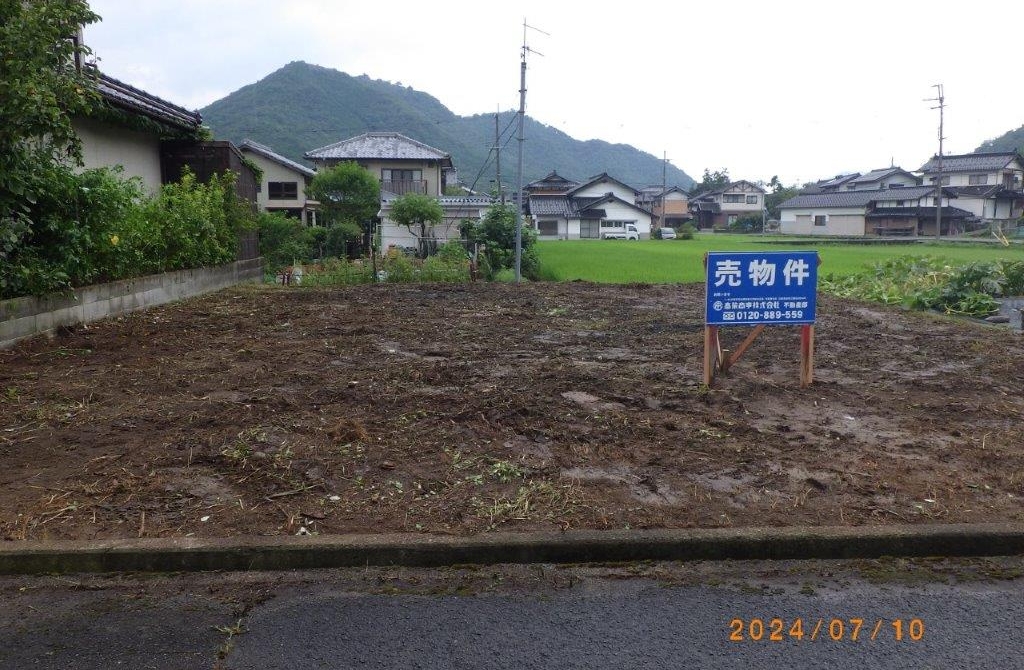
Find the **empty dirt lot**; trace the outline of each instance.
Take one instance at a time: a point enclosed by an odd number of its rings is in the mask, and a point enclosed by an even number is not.
[[[381,285],[328,290],[243,287],[33,340],[0,354],[0,539],[258,535],[399,531],[467,534],[499,529],[836,525],[1024,520],[1024,340],[1006,329],[820,297],[814,386],[798,389],[798,330],[770,327],[737,366],[708,389],[701,385],[703,287],[570,284]],[[735,346],[746,330],[725,330],[726,346]]]

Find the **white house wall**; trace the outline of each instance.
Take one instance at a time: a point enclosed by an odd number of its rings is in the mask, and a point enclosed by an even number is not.
[[[603,220],[630,221],[636,224],[638,232],[642,238],[650,236],[651,230],[651,216],[619,202],[612,201],[597,206],[606,211],[606,215]],[[577,237],[579,237],[579,232],[577,229]],[[603,224],[601,229],[604,230]]]
[[[784,234],[838,236],[863,236],[865,232],[865,208],[821,208],[819,209],[785,209],[781,210],[780,227],[780,232]],[[814,226],[814,219],[815,215],[826,215],[826,226]]]
[[[305,175],[292,169],[288,168],[257,153],[243,150],[243,154],[261,168],[263,175],[259,191],[257,195],[257,204],[260,210],[275,209],[304,209],[307,199],[305,195],[306,181]],[[298,199],[269,200],[269,182],[297,182]]]
[[[86,169],[120,166],[124,168],[123,177],[139,177],[147,193],[154,195],[159,192],[162,182],[159,138],[154,134],[114,127],[89,119],[74,119],[72,125],[82,142],[83,160]]]
[[[444,207],[444,215],[441,223],[427,228],[427,238],[436,239],[439,246],[449,241],[461,239],[460,225],[463,220],[470,219],[475,221],[480,220],[487,208],[473,207]],[[415,250],[419,248],[418,225],[414,225],[410,228],[396,223],[389,219],[385,213],[381,221],[381,253],[386,252],[391,246]]]

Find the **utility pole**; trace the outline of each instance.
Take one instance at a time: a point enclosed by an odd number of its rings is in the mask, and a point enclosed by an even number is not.
[[[662,190],[660,200],[660,206],[661,210],[659,220],[659,228],[665,226],[665,199],[667,187],[667,165],[668,161],[667,156],[667,152],[663,152],[663,171]]]
[[[526,97],[526,73],[527,67],[526,58],[528,51],[542,56],[544,55],[529,48],[527,44],[527,28],[532,29],[545,35],[549,33],[527,25],[524,17],[523,26],[523,44],[521,50],[521,64],[520,105],[518,115],[518,130],[517,134],[518,150],[516,207],[515,230],[515,250],[514,279],[517,286],[521,281],[522,239],[523,213],[523,175],[524,125]]]
[[[937,158],[937,186],[936,209],[936,240],[941,239],[942,203],[943,159],[944,123],[944,92],[942,84],[937,84],[932,86],[937,89],[937,97],[924,101],[937,101],[939,105],[931,108],[940,110],[940,117],[938,133],[939,146],[939,150]]]
[[[501,176],[500,153],[501,150],[500,141],[499,122],[500,106],[499,111],[495,115],[495,143],[494,147],[496,159],[496,177],[499,202],[503,205],[505,204],[505,198],[502,186]]]

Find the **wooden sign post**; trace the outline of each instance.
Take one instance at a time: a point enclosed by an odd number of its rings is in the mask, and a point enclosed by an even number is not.
[[[768,325],[801,325],[800,356],[800,387],[808,387],[813,381],[813,358],[818,252],[795,252],[710,252],[705,255],[706,283],[703,383],[710,386],[716,373],[726,371],[736,363]],[[720,327],[753,324],[753,329],[735,350],[724,356],[720,338]]]

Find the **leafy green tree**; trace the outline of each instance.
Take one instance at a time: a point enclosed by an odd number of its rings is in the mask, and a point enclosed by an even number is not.
[[[340,221],[330,226],[326,232],[324,250],[328,256],[343,258],[349,256],[350,246],[360,241],[364,230],[354,221]]]
[[[465,221],[460,227],[464,236],[471,242],[476,242],[482,245],[482,256],[481,269],[488,279],[493,279],[500,270],[513,268],[515,260],[515,223],[516,215],[514,206],[496,204],[491,206],[479,223]],[[521,268],[523,275],[530,279],[536,279],[539,275],[540,266],[535,247],[536,235],[532,229],[524,225],[521,238],[522,254]]]
[[[783,184],[777,175],[773,175],[769,182],[765,185],[769,190],[765,197],[765,208],[767,211],[767,218],[778,220],[780,217],[779,205],[783,202],[792,198],[799,194],[800,190],[796,185],[788,186]]]
[[[0,292],[7,288],[14,277],[31,272],[26,258],[19,258],[19,252],[30,242],[38,212],[34,212],[35,204],[45,198],[55,166],[65,161],[81,165],[81,145],[71,125],[71,116],[88,113],[98,99],[95,86],[74,64],[90,52],[73,39],[80,27],[97,21],[99,17],[90,10],[85,0],[0,0],[0,268]]]
[[[264,258],[268,271],[277,272],[283,267],[307,261],[312,255],[314,238],[312,231],[317,229],[307,228],[298,220],[276,212],[263,212],[258,217],[260,254]]]
[[[697,183],[691,191],[691,195],[695,196],[705,192],[724,187],[731,183],[731,179],[726,169],[712,171],[705,167],[701,182]]]
[[[392,201],[389,217],[397,224],[405,226],[410,232],[417,236],[418,241],[419,255],[424,258],[429,255],[427,234],[428,228],[441,223],[443,219],[443,210],[440,204],[435,198],[415,193],[406,193]],[[414,226],[418,226],[418,230],[413,230]]]
[[[315,175],[307,189],[307,196],[320,202],[320,218],[329,229],[344,222],[354,223],[361,228],[364,248],[369,249],[374,220],[380,208],[380,194],[379,183],[374,175],[354,162],[348,161],[320,171]]]

